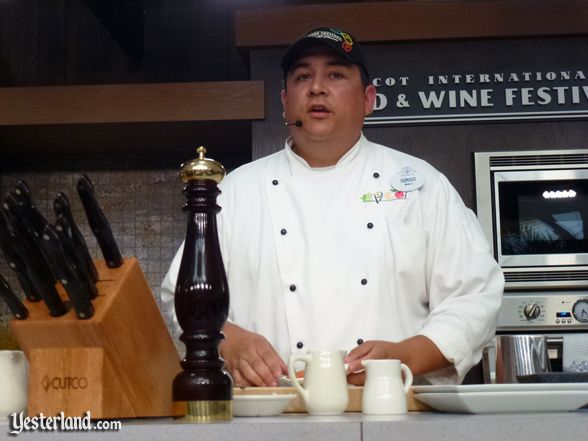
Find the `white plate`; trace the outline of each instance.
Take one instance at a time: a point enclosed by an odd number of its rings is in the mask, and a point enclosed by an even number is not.
[[[588,383],[518,383],[514,384],[482,384],[460,385],[431,385],[413,386],[412,389],[415,394],[426,393],[461,393],[484,392],[526,392],[537,391],[541,392],[556,391],[588,391]]]
[[[233,400],[233,412],[234,416],[245,416],[249,417],[262,416],[275,416],[281,414],[290,404],[297,394],[273,394],[271,395],[234,395]]]
[[[515,413],[572,411],[588,404],[588,390],[579,391],[565,390],[553,391],[513,391],[491,392],[469,392],[465,393],[453,392],[417,393],[413,397],[437,410],[444,412],[467,413]]]

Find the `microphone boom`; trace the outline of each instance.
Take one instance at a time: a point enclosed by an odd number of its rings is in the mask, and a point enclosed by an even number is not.
[[[303,124],[301,120],[297,120],[293,122],[290,122],[284,121],[285,126],[293,126],[291,125],[298,127],[302,127]]]

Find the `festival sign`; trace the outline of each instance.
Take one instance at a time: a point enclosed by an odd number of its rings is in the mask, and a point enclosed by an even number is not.
[[[423,123],[456,123],[488,121],[566,119],[588,117],[588,60],[585,56],[588,37],[550,39],[412,43],[366,48],[372,77],[377,92],[375,110],[366,120],[367,126]]]

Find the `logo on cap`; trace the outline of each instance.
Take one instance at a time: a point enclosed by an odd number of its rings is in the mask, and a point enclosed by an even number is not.
[[[346,52],[351,52],[353,48],[353,41],[350,35],[344,32],[340,32],[340,34],[344,41],[343,40],[342,49]]]
[[[345,32],[340,30],[331,28],[327,30],[318,30],[308,33],[306,37],[318,38],[323,39],[329,39],[337,42],[341,42],[341,47],[344,51],[348,53],[353,50],[353,40],[351,36]]]

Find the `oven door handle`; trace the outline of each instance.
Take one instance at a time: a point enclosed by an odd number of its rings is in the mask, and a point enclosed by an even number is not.
[[[547,336],[547,344],[550,345],[563,345],[563,342],[564,340],[562,336],[555,336],[553,337]]]

